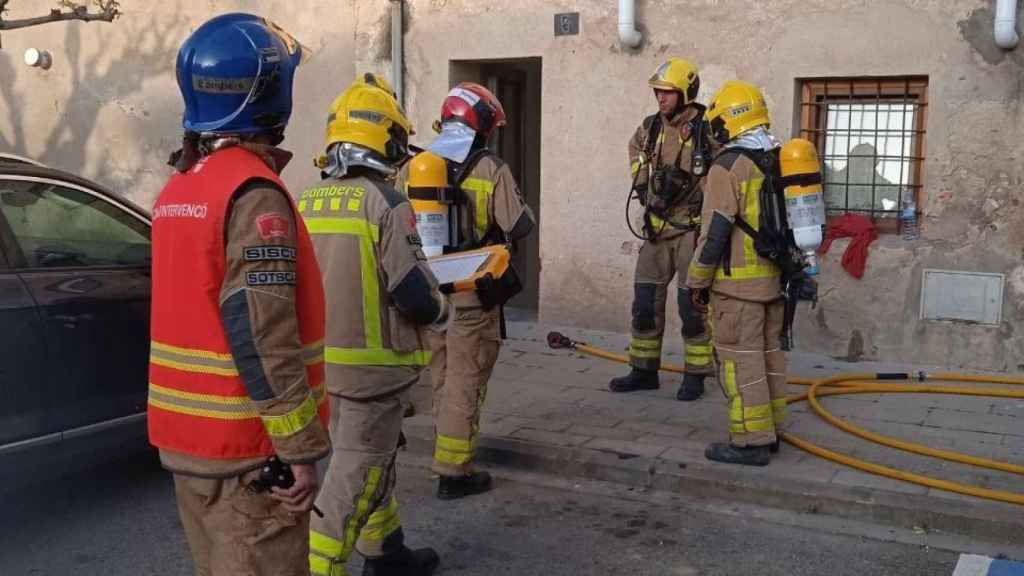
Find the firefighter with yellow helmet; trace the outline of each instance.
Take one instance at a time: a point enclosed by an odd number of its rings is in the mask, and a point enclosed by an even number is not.
[[[659,112],[644,119],[630,141],[628,148],[633,184],[630,202],[636,197],[644,208],[642,233],[634,232],[643,242],[636,265],[630,348],[631,373],[611,380],[609,388],[615,392],[657,389],[665,321],[665,309],[669,286],[676,274],[682,279],[693,255],[699,229],[702,197],[701,182],[711,158],[711,149],[702,105],[696,102],[700,81],[696,66],[684,59],[672,58],[660,66],[648,81],[658,102]],[[712,352],[704,315],[693,307],[688,289],[679,282],[677,297],[685,347],[685,376],[676,397],[683,402],[697,400],[704,393],[704,380],[712,371]]]
[[[765,233],[762,222],[769,207],[764,205],[763,187],[771,186],[780,144],[769,131],[769,116],[764,97],[757,87],[742,81],[728,81],[711,100],[707,115],[713,138],[725,148],[715,159],[706,178],[701,231],[695,257],[690,266],[686,283],[690,289],[694,308],[704,308],[709,300],[719,381],[729,400],[730,443],[712,443],[705,452],[708,460],[747,465],[766,465],[778,447],[777,431],[786,416],[785,381],[785,356],[779,344],[786,310],[780,285],[781,267],[761,254],[753,236]]]
[[[327,125],[326,154],[318,162],[325,180],[301,194],[298,206],[311,235],[324,280],[326,297],[326,329],[324,357],[332,414],[330,429],[334,451],[317,504],[325,516],[311,520],[310,567],[313,575],[337,576],[346,574],[345,565],[354,548],[366,558],[363,575],[419,576],[432,574],[440,560],[432,549],[409,550],[405,545],[394,492],[396,477],[395,460],[401,432],[402,414],[401,394],[415,383],[429,358],[419,327],[446,322],[449,308],[423,255],[412,209],[407,199],[387,182],[407,155],[407,140],[411,126],[392,94],[375,84],[358,78],[332,105]]]

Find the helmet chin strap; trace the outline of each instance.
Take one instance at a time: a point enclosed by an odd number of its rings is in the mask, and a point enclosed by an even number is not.
[[[684,96],[681,92],[677,92],[678,96],[677,103],[670,117],[670,120],[674,120],[684,112],[688,106],[688,104],[684,102]]]

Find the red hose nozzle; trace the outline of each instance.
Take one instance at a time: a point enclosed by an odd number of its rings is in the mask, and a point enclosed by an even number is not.
[[[547,334],[547,342],[550,348],[554,349],[575,348],[575,343],[568,337],[558,332],[554,331]]]

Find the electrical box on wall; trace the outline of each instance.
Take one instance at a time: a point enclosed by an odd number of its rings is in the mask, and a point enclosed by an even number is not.
[[[578,35],[580,28],[580,16],[577,11],[576,13],[564,13],[555,15],[554,30],[555,36],[559,36]]]
[[[1003,299],[1003,291],[1005,276],[1001,274],[925,269],[923,275],[921,306],[921,320],[932,320],[963,321],[991,325],[1000,325]]]

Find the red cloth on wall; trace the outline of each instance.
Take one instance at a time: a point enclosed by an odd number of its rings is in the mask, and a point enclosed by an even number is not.
[[[846,214],[829,222],[825,239],[818,252],[822,254],[827,253],[834,239],[849,237],[852,239],[843,256],[841,262],[843,267],[849,274],[858,279],[863,277],[870,244],[877,239],[878,233],[874,223],[865,216],[857,214]]]

